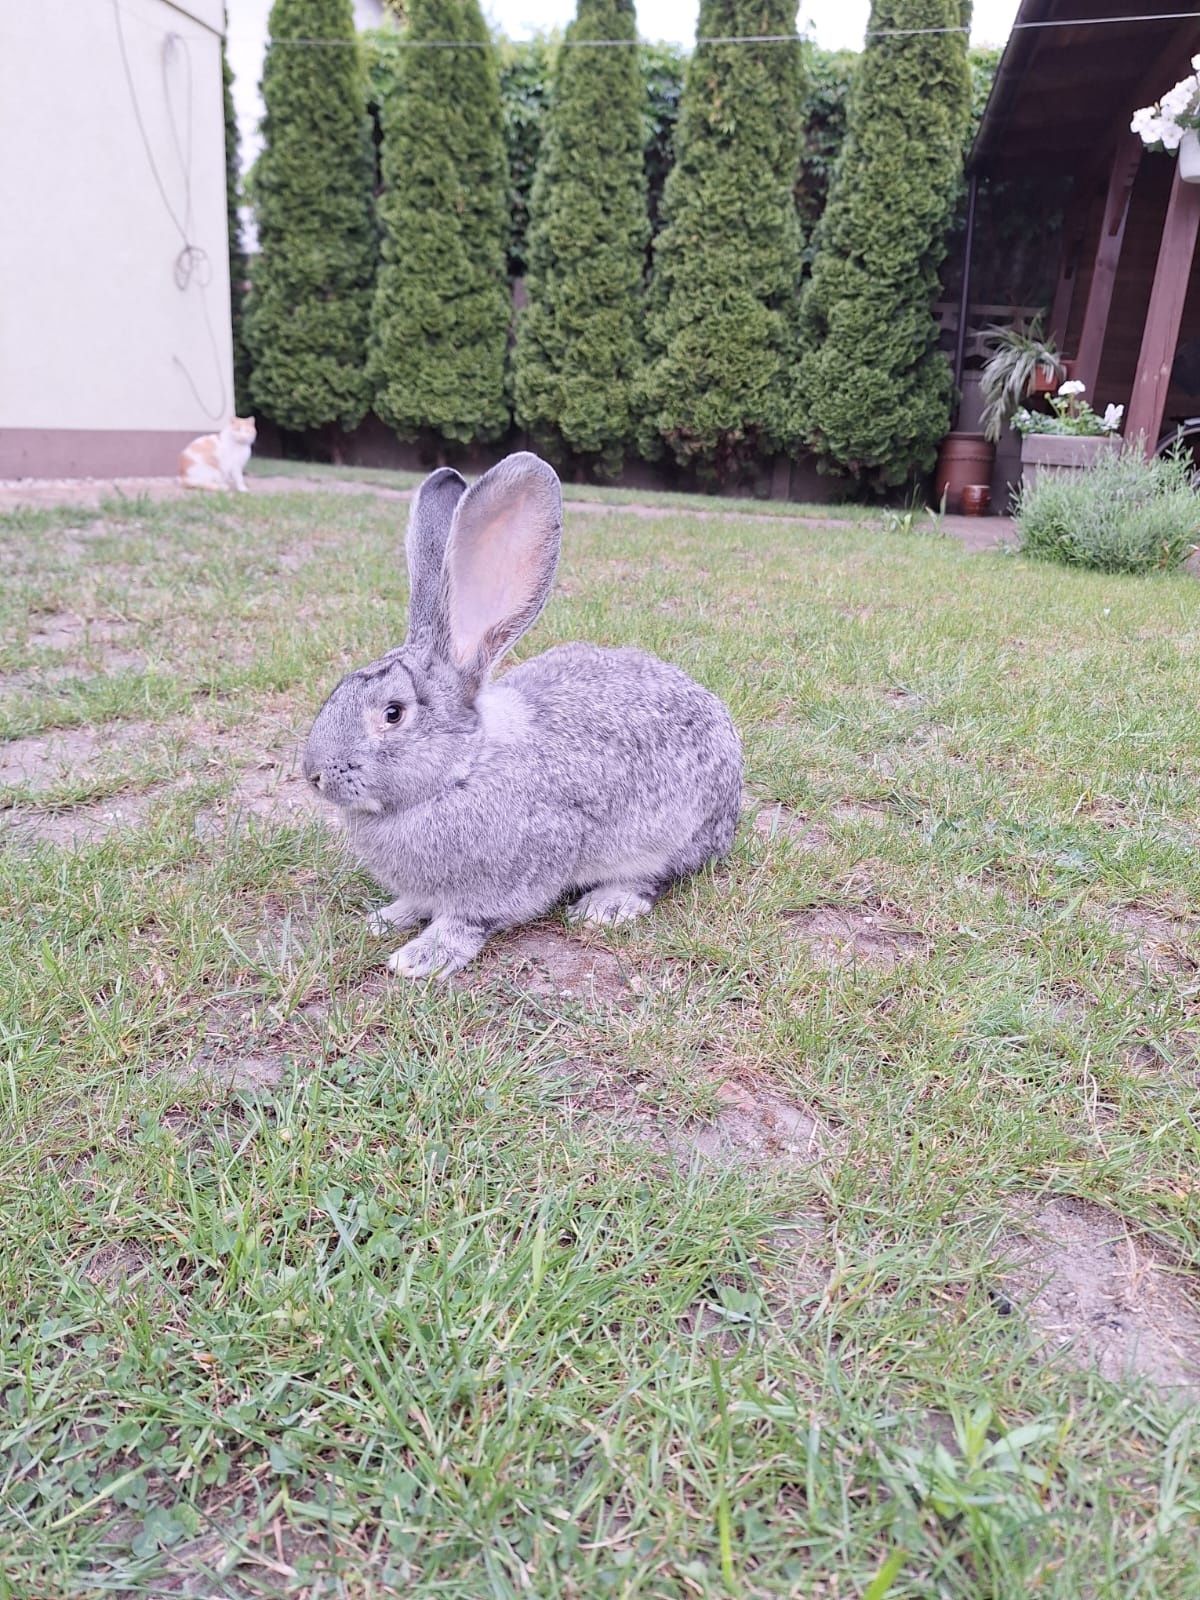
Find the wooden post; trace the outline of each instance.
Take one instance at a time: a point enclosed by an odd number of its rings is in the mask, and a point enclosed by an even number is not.
[[[1182,183],[1177,165],[1170,195],[1125,429],[1125,438],[1130,441],[1141,439],[1147,456],[1152,454],[1161,429],[1200,224],[1200,186]]]
[[[1139,135],[1126,133],[1117,145],[1110,174],[1100,234],[1073,373],[1075,378],[1085,384],[1089,399],[1093,399],[1099,371],[1133,188],[1142,156],[1143,144]]]

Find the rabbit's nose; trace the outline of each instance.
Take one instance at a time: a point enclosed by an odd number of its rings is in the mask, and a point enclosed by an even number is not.
[[[322,773],[319,771],[311,771],[308,775],[309,782],[315,789],[320,790],[322,786]]]

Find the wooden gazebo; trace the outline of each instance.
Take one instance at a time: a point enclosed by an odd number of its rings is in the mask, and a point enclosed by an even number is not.
[[[1066,199],[1047,263],[1054,275],[1048,326],[1098,410],[1111,403],[1126,406],[1125,437],[1145,439],[1149,449],[1172,419],[1200,413],[1200,361],[1176,359],[1181,347],[1200,339],[1200,275],[1193,269],[1200,216],[1200,187],[1182,183],[1174,157],[1145,150],[1129,125],[1133,110],[1155,100],[1190,70],[1190,59],[1200,51],[1198,0],[1023,0],[968,162],[972,207],[983,186],[1037,195],[1039,185],[1056,185]],[[964,310],[971,302],[972,250],[968,246],[962,298]]]

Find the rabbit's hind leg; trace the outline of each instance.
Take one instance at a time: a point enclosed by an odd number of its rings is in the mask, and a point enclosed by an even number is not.
[[[614,925],[628,921],[651,910],[657,896],[644,885],[615,883],[596,886],[571,903],[567,909],[568,919],[573,922],[587,922],[605,925]]]

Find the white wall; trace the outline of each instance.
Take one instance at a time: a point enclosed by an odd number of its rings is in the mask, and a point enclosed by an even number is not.
[[[233,404],[220,43],[223,0],[119,0],[119,15],[111,0],[0,0],[0,430],[149,430],[160,434],[208,432],[229,416]],[[174,276],[184,240],[157,188],[135,115],[135,98],[167,199],[190,239],[207,257],[183,291]],[[172,133],[172,112],[180,146],[191,153],[190,221],[186,169]],[[122,68],[118,20],[124,33],[133,92]]]

